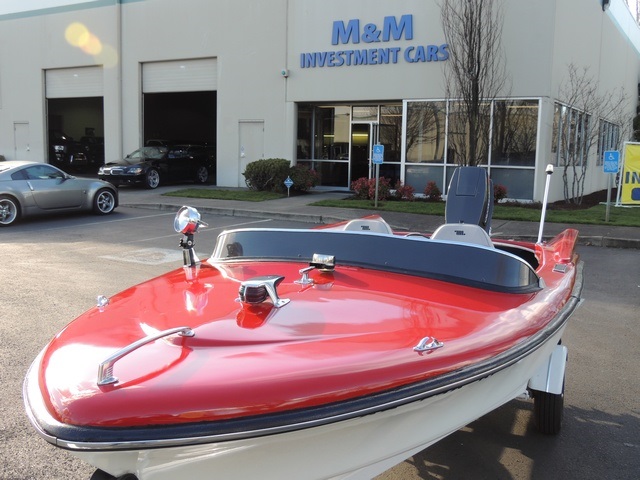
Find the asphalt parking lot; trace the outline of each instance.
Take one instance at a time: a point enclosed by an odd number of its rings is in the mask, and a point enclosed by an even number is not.
[[[378,480],[457,479],[638,479],[640,472],[640,331],[638,311],[640,306],[640,276],[637,250],[579,246],[579,251],[585,263],[584,303],[571,320],[563,342],[569,347],[564,426],[559,436],[547,437],[537,433],[532,422],[532,403],[515,400],[476,421],[428,449],[379,476]],[[94,469],[61,450],[55,449],[35,434],[23,411],[21,387],[23,376],[38,351],[68,322],[94,304],[97,294],[109,295],[181,265],[180,236],[173,231],[173,212],[119,207],[115,214],[104,218],[82,215],[30,220],[0,231],[0,268],[2,284],[0,291],[0,428],[2,432],[0,478],[10,480],[87,480]],[[310,227],[293,221],[219,216],[206,216],[211,227],[202,231],[195,248],[202,258],[207,256],[220,229],[236,226],[281,226]]]

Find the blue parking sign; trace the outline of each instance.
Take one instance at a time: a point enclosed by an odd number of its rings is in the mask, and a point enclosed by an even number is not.
[[[384,145],[380,144],[375,144],[373,147],[373,151],[372,160],[373,164],[381,164],[383,163],[384,155]]]
[[[619,165],[620,151],[605,151],[603,154],[603,163],[604,173],[618,173],[619,169]]]

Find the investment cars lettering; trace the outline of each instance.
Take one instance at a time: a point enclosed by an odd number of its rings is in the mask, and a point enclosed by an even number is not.
[[[440,61],[446,61],[449,57],[448,44],[439,45],[418,45],[355,49],[346,49],[300,53],[300,68],[334,67],[366,65],[396,64],[401,60],[410,63],[418,63]],[[414,39],[413,14],[402,15],[399,19],[393,16],[384,17],[381,29],[375,23],[367,23],[361,29],[361,23],[359,19],[352,19],[347,22],[338,20],[333,22],[331,39],[333,45],[366,43],[371,44]]]

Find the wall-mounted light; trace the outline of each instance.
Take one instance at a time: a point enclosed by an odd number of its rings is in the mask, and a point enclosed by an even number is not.
[[[282,69],[281,72],[281,76],[284,78],[288,78],[289,76],[289,70],[287,69]]]

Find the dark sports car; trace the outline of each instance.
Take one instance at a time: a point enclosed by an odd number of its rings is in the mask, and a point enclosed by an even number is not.
[[[118,206],[118,192],[111,184],[99,180],[76,178],[51,165],[43,163],[22,161],[8,161],[0,163],[0,226],[9,226],[24,216],[57,212],[87,210],[102,215],[111,213]]]
[[[214,167],[211,159],[203,146],[191,145],[176,145],[170,147],[159,145],[141,147],[120,161],[107,163],[98,170],[99,178],[115,185],[142,185],[148,188],[154,189],[162,183],[170,183],[186,181],[194,181],[198,183],[207,183]]]
[[[104,137],[84,136],[79,142],[70,148],[69,161],[69,167],[74,170],[95,173],[98,166],[104,165]]]

